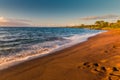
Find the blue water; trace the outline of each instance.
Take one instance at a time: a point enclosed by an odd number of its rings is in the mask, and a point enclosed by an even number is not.
[[[2,64],[2,60],[7,61],[9,61],[8,57],[11,57],[12,55],[12,60],[14,60],[13,57],[14,55],[14,57],[19,54],[20,59],[21,58],[20,56],[24,57],[24,55],[27,56],[27,51],[29,51],[29,56],[31,55],[44,53],[44,51],[45,51],[49,52],[52,48],[53,50],[59,48],[61,46],[63,47],[64,45],[69,44],[80,42],[85,40],[89,37],[95,34],[97,34],[104,31],[98,30],[81,29],[77,28],[42,28],[28,27],[30,28],[25,27],[17,28],[13,27],[11,28],[0,28],[0,60],[1,60],[0,64]],[[39,53],[34,51],[38,50],[39,48]],[[30,52],[31,50],[31,54]]]

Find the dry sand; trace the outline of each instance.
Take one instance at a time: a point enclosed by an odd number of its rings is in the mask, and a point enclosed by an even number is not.
[[[0,71],[0,80],[120,80],[120,31],[116,30],[112,30],[114,31],[109,31],[98,35],[90,38],[89,39],[88,41],[84,42],[72,47],[57,52],[48,56],[36,59],[26,62],[23,63],[10,68],[2,71]]]

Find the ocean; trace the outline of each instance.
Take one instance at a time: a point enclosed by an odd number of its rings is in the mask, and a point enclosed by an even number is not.
[[[0,30],[0,70],[7,68],[11,66],[28,60],[39,57],[45,56],[49,54],[51,54],[56,51],[66,48],[79,43],[85,41],[90,37],[98,34],[104,32],[103,30],[91,30],[87,29],[71,28],[59,28],[41,27],[42,28],[34,27],[19,27],[21,28],[15,27],[1,27]]]

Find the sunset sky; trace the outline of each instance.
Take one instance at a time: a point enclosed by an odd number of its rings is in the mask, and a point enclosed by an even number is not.
[[[59,26],[74,25],[83,24],[81,23],[88,24],[92,24],[97,20],[114,21],[115,21],[120,18],[120,0],[0,0],[0,26]]]

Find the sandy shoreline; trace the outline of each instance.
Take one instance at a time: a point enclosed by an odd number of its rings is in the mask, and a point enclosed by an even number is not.
[[[115,80],[120,79],[120,38],[120,31],[114,30],[112,31],[106,32],[90,38],[89,39],[88,41],[84,42],[74,46],[55,53],[47,56],[29,61],[23,63],[2,71],[0,71],[0,80]]]

